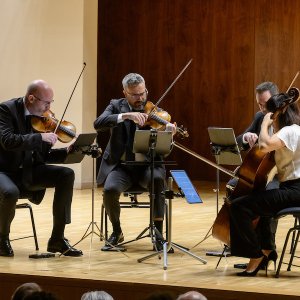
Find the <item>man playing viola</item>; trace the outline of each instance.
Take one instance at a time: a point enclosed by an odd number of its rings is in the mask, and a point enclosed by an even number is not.
[[[106,244],[114,246],[124,241],[124,237],[122,231],[120,221],[120,208],[119,199],[121,194],[132,186],[137,184],[148,189],[151,182],[150,169],[149,165],[127,165],[123,163],[127,161],[139,160],[132,151],[134,135],[138,126],[143,127],[149,117],[143,110],[147,100],[147,92],[145,81],[141,75],[134,73],[130,73],[124,77],[122,82],[123,88],[124,98],[111,100],[109,104],[101,115],[95,120],[94,125],[95,129],[100,132],[111,128],[111,136],[108,144],[103,154],[100,169],[96,180],[100,184],[104,183],[103,194],[103,202],[107,213],[112,224],[113,231]],[[162,193],[165,186],[165,179],[166,173],[163,165],[157,165],[154,169],[154,224],[157,230],[162,233],[164,213],[164,203],[165,199]],[[176,133],[176,125],[168,123],[165,129]],[[156,246],[158,250],[162,250],[162,241],[156,238]]]
[[[25,97],[16,98],[0,103],[0,256],[13,256],[14,253],[9,241],[9,236],[11,223],[15,215],[16,202],[24,195],[35,204],[39,204],[42,200],[44,196],[46,188],[55,188],[53,203],[53,228],[48,244],[47,251],[52,252],[60,252],[67,256],[81,256],[82,252],[70,246],[69,242],[64,236],[65,225],[71,223],[71,205],[73,192],[74,176],[73,170],[64,166],[47,165],[47,163],[61,163],[65,160],[68,150],[67,148],[55,149],[50,149],[57,141],[57,136],[54,132],[40,133],[34,133],[31,126],[30,115],[41,116],[50,109],[50,106],[53,101],[53,90],[44,80],[36,80],[29,84]]]

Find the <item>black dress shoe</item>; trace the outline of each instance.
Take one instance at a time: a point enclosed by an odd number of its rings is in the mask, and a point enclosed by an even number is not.
[[[10,242],[8,238],[0,238],[0,256],[11,257],[15,256],[14,255],[13,249],[12,248],[10,244]]]
[[[107,246],[115,246],[124,241],[124,237],[122,232],[120,233],[112,232],[111,236],[109,238],[105,244]]]
[[[64,238],[62,239],[56,239],[50,238],[48,242],[48,244],[47,251],[53,253],[58,252],[64,255],[65,256],[71,256],[75,257],[82,256],[83,254],[81,250],[78,250],[73,247],[69,244],[68,240]]]
[[[261,261],[256,268],[256,269],[250,272],[246,270],[242,272],[237,273],[237,276],[248,277],[252,277],[256,276],[259,270],[266,270],[266,277],[267,275],[267,267],[266,267],[268,262],[268,258],[265,256],[264,255]]]

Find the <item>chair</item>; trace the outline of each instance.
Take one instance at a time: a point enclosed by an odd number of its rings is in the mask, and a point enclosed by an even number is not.
[[[288,264],[287,272],[288,271],[290,271],[295,255],[300,234],[300,207],[290,207],[292,208],[287,208],[282,210],[277,213],[276,218],[279,219],[286,216],[293,216],[294,218],[294,222],[293,226],[289,229],[287,233],[282,251],[279,262],[276,272],[275,277],[279,279],[279,275],[280,271],[288,244],[291,233],[293,233],[291,245],[290,258]]]
[[[32,230],[33,234],[28,236],[21,237],[9,240],[12,241],[18,240],[22,239],[29,238],[33,237],[34,239],[35,244],[35,248],[38,252],[39,248],[36,231],[35,224],[32,207],[31,204],[27,203],[17,203],[16,205],[16,209],[27,209],[25,208],[29,209],[30,217],[31,218]],[[29,195],[23,195],[18,199],[28,199],[29,197]]]
[[[128,201],[120,201],[120,207],[123,208],[150,208],[150,203],[149,201],[145,202],[139,202],[138,199],[138,195],[142,194],[148,190],[138,185],[134,185],[124,192],[123,195],[130,198],[130,202]],[[108,235],[107,216],[104,205],[102,203],[101,211],[100,238],[101,242],[103,239],[103,235],[107,241]]]

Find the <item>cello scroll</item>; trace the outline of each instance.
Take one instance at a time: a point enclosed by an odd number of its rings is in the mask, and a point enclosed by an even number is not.
[[[293,87],[289,89],[287,93],[281,93],[272,97],[267,101],[266,106],[266,107],[268,111],[274,113],[271,117],[273,120],[277,118],[279,114],[284,113],[289,105],[290,105],[294,103],[299,100],[299,97],[300,93],[298,88],[294,87]]]

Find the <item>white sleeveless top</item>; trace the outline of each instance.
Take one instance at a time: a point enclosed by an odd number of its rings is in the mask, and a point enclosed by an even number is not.
[[[280,140],[284,143],[286,147],[279,149],[275,151],[275,158],[276,164],[278,171],[278,178],[281,183],[288,180],[300,179],[300,126],[294,124],[294,125],[284,127],[279,131],[276,134]]]

